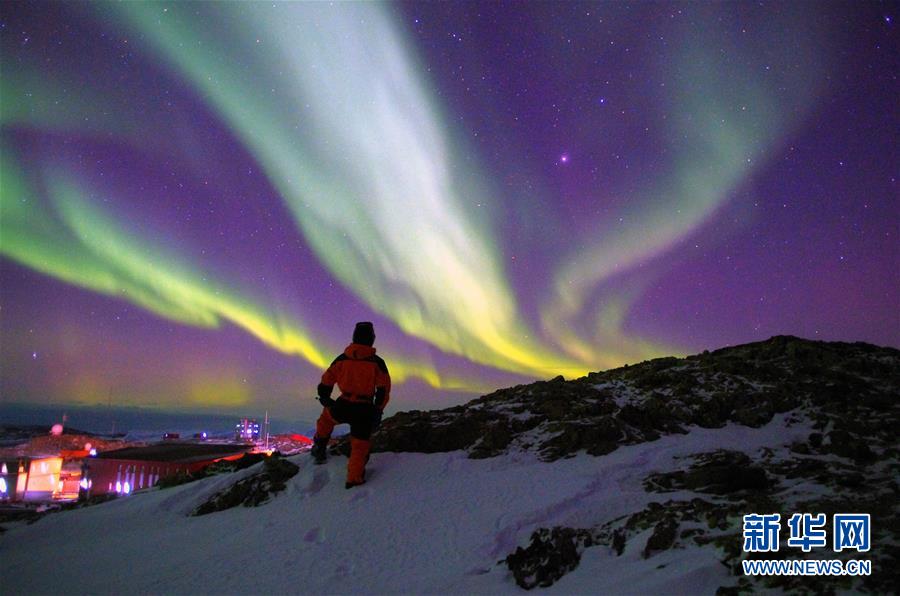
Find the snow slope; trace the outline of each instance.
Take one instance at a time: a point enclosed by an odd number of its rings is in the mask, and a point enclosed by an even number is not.
[[[691,428],[688,435],[667,435],[656,441],[626,446],[600,458],[583,454],[549,463],[541,462],[534,453],[516,451],[489,459],[469,459],[464,451],[445,453],[377,453],[371,458],[369,484],[352,490],[343,489],[346,458],[332,456],[325,466],[313,466],[307,453],[289,459],[301,467],[283,492],[261,507],[232,509],[200,517],[187,515],[208,497],[258,469],[258,465],[234,474],[216,476],[166,490],[155,489],[96,506],[49,515],[32,525],[17,525],[0,535],[0,575],[3,594],[68,593],[155,593],[178,594],[219,593],[520,593],[502,560],[519,545],[526,545],[533,529],[552,526],[591,527],[636,511],[660,497],[644,490],[642,480],[652,472],[681,468],[678,457],[722,447],[752,452],[764,446],[784,445],[810,434],[808,425],[788,425],[782,414],[760,429],[731,425],[718,429]],[[619,558],[605,546],[585,550],[580,566],[546,590],[551,593],[714,593],[719,586],[734,584],[714,547],[667,550],[644,560],[639,552],[646,540],[636,539]]]

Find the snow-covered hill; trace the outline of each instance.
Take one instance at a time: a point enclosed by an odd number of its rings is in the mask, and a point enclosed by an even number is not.
[[[387,420],[379,436],[380,449],[369,464],[369,484],[344,490],[345,457],[333,454],[325,466],[314,466],[306,453],[288,459],[300,469],[273,498],[257,507],[237,507],[201,516],[190,515],[209,498],[262,471],[263,464],[167,489],[154,490],[99,505],[45,516],[33,525],[15,525],[0,536],[0,572],[4,593],[521,593],[519,584],[545,583],[550,593],[714,593],[720,589],[760,587],[734,572],[741,553],[741,516],[746,513],[872,512],[873,575],[868,578],[792,578],[772,581],[770,587],[886,591],[897,587],[897,380],[900,351],[856,344],[826,344],[783,337],[764,342],[682,360],[663,359],[570,382],[555,381],[514,388],[442,412],[401,414]],[[464,440],[447,430],[460,427]]]

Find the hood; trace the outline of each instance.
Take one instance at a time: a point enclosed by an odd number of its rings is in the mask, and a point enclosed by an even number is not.
[[[357,360],[369,358],[376,353],[376,348],[361,344],[352,343],[344,350],[344,355],[349,358]]]

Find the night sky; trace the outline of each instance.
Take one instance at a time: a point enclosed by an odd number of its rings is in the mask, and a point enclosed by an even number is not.
[[[491,389],[562,374],[568,378],[657,356],[685,354],[784,334],[900,346],[900,209],[898,205],[898,5],[893,3],[736,2],[303,4],[6,2],[0,5],[0,396],[2,402],[108,404],[310,416],[320,371],[348,344],[354,321],[371,319],[395,381],[393,410],[450,405]]]

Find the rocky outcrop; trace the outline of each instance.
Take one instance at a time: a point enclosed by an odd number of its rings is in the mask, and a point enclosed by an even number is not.
[[[718,429],[730,424],[759,428],[781,413],[786,426],[802,425],[811,429],[806,439],[745,452],[738,445],[692,454],[670,470],[649,474],[642,482],[647,492],[661,497],[629,515],[589,528],[541,528],[503,561],[521,588],[547,587],[578,566],[583,550],[600,546],[619,556],[631,548],[648,560],[665,551],[714,545],[736,579],[725,592],[767,589],[828,593],[839,589],[890,593],[899,584],[900,534],[898,434],[900,423],[900,351],[861,343],[817,342],[784,336],[683,358],[661,358],[572,380],[556,379],[499,390],[461,406],[433,412],[402,412],[388,419],[374,438],[374,450],[434,452],[466,450],[471,458],[491,457],[514,450],[536,453],[543,460],[552,461],[582,453],[600,457],[621,447],[688,432],[695,427]],[[871,539],[883,546],[866,554],[880,572],[866,577],[787,577],[747,578],[742,573],[742,516],[749,512],[821,512],[829,514],[862,510],[878,520]],[[836,558],[850,558],[857,553],[828,553]]]
[[[516,582],[521,588],[530,589],[536,587],[548,587],[567,573],[575,569],[580,562],[582,550],[594,545],[593,534],[587,530],[557,527],[552,529],[541,528],[532,535],[531,542],[527,548],[518,547],[514,553],[506,557],[505,562],[511,571]]]
[[[742,452],[723,450],[719,450],[714,452],[695,456],[695,462],[689,469],[652,475],[644,482],[648,490],[664,491],[691,490],[700,493],[727,495],[742,491],[763,491],[769,488],[769,479],[764,469],[757,465],[752,464],[749,456]]]
[[[678,498],[655,501],[628,516],[591,528],[545,528],[532,533],[530,547],[520,548],[504,561],[521,587],[547,586],[577,567],[584,549],[601,546],[620,556],[628,548],[638,548],[645,559],[667,550],[695,548],[712,544],[719,549],[721,561],[736,579],[736,584],[721,593],[751,593],[766,589],[802,593],[833,593],[837,591],[865,591],[873,593],[890,593],[900,579],[900,509],[895,498],[900,491],[897,478],[900,468],[894,448],[878,449],[878,465],[854,458],[852,453],[839,457],[818,433],[812,433],[809,440],[799,444],[765,447],[750,455],[739,451],[717,450],[685,457],[683,468],[649,475],[643,481],[648,493],[677,494]],[[744,577],[741,561],[746,558],[770,558],[776,554],[749,554],[742,552],[742,516],[751,512],[813,512],[830,514],[849,511],[868,512],[873,518],[872,543],[880,545],[862,556],[854,551],[805,554],[794,549],[777,555],[781,558],[868,558],[879,572],[866,577]],[[550,554],[558,546],[566,557]],[[782,543],[786,538],[786,526],[782,526]],[[639,541],[652,528],[649,538]]]
[[[871,460],[881,449],[895,442],[897,418],[896,397],[900,391],[900,351],[861,343],[819,342],[780,335],[764,341],[681,358],[661,358],[568,381],[561,378],[498,390],[466,404],[442,410],[401,412],[385,420],[373,439],[373,451],[439,452],[467,449],[471,458],[493,457],[513,449],[535,451],[547,462],[584,452],[600,456],[625,445],[651,441],[665,434],[683,434],[690,425],[717,429],[731,423],[752,427],[764,426],[777,414],[799,409],[814,418],[826,451],[859,461]]]
[[[266,502],[276,493],[283,491],[286,487],[286,481],[297,474],[299,470],[298,466],[278,456],[274,455],[265,459],[260,472],[236,482],[228,489],[213,496],[197,508],[191,515],[199,516],[221,511],[242,505],[246,507],[254,507]]]

